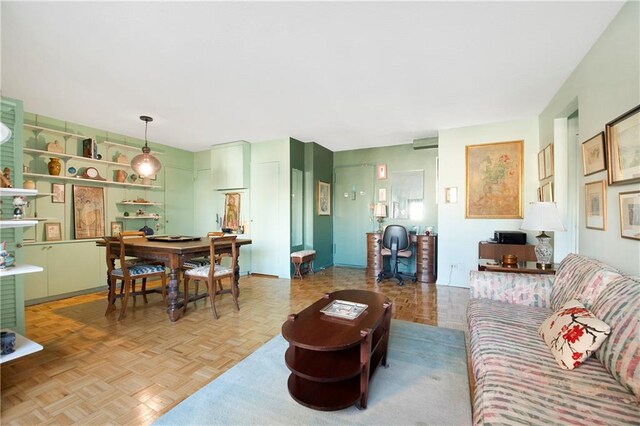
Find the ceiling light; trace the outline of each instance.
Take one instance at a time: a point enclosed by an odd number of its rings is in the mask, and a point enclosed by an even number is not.
[[[140,116],[140,119],[145,122],[145,144],[142,150],[142,154],[139,154],[132,159],[131,166],[136,173],[141,177],[152,177],[162,168],[160,161],[150,153],[151,149],[148,147],[147,136],[147,128],[149,122],[153,121],[153,118],[149,116]]]

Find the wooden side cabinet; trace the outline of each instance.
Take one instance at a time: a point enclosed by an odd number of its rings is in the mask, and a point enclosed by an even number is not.
[[[416,238],[416,277],[419,282],[428,283],[435,283],[437,279],[437,236],[417,235]]]
[[[377,276],[383,269],[383,259],[381,254],[382,242],[381,242],[383,233],[378,232],[366,233],[367,243],[367,260],[366,275],[373,276]]]

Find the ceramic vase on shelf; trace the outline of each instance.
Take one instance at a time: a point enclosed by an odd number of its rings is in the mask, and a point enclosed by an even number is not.
[[[51,157],[49,162],[48,165],[48,171],[50,175],[55,176],[59,176],[60,174],[61,168],[62,166],[59,159],[55,157]]]

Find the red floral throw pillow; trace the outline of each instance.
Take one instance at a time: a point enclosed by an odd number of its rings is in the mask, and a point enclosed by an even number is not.
[[[577,367],[595,351],[597,350],[610,333],[610,326],[598,319],[577,300],[570,300],[560,307],[561,308],[543,322],[538,331],[561,368],[571,370]]]

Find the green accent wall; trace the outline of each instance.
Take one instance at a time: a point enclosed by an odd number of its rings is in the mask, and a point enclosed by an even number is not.
[[[329,216],[318,216],[317,211],[317,181],[333,183],[333,163],[334,153],[326,148],[314,142],[305,143],[305,208],[305,248],[316,250],[316,259],[314,263],[314,269],[318,270],[333,266],[333,213]]]

